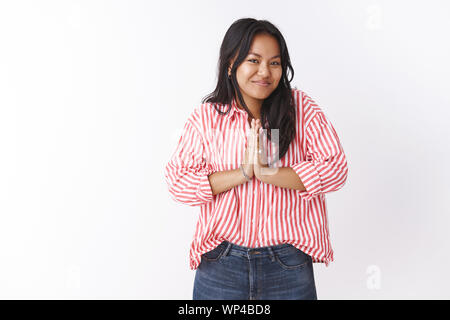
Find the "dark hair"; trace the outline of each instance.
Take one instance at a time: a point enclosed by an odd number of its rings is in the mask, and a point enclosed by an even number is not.
[[[282,75],[279,83],[276,89],[263,102],[261,108],[261,122],[263,129],[267,129],[267,138],[271,140],[271,129],[279,129],[279,160],[285,155],[291,142],[295,137],[295,102],[292,93],[290,83],[294,75],[294,71],[291,64],[288,51],[285,40],[280,32],[273,24],[266,20],[258,20],[251,18],[243,18],[234,22],[227,31],[222,42],[218,64],[218,81],[215,90],[207,96],[203,98],[202,103],[208,103],[229,104],[228,110],[223,112],[215,106],[216,111],[221,115],[230,113],[232,99],[235,97],[251,117],[252,115],[245,103],[236,78],[236,70],[247,56],[254,36],[258,34],[267,34],[276,38],[280,48]],[[231,77],[228,79],[228,70],[231,60],[236,57],[231,70]],[[292,76],[288,79],[288,70]],[[274,159],[272,163],[278,160]],[[237,91],[237,99],[235,96]]]

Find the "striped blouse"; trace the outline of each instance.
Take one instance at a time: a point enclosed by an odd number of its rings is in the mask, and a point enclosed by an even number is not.
[[[271,167],[290,167],[297,173],[306,189],[302,191],[280,187],[262,182],[255,177],[251,180],[214,196],[207,176],[218,171],[238,169],[243,160],[250,128],[247,111],[238,108],[234,98],[232,102],[229,114],[221,115],[215,110],[214,105],[225,113],[230,108],[228,104],[204,103],[194,108],[187,120],[175,151],[165,168],[164,173],[170,195],[177,202],[201,208],[190,249],[190,269],[195,270],[200,263],[202,254],[213,249],[225,240],[238,245],[254,248],[289,243],[311,256],[314,263],[323,263],[327,266],[333,259],[333,252],[330,242],[325,194],[339,190],[345,184],[347,177],[347,160],[337,134],[331,123],[322,110],[304,91],[293,87],[292,91],[296,104],[296,134],[287,152],[281,159],[277,158],[275,141],[264,140],[265,153],[269,160],[278,159]]]

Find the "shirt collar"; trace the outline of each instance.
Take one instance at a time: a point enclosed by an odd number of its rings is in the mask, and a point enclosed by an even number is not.
[[[233,117],[236,113],[240,113],[244,115],[246,114],[246,111],[242,109],[238,108],[238,106],[235,98],[233,96],[231,103],[231,108],[229,114],[230,117]]]

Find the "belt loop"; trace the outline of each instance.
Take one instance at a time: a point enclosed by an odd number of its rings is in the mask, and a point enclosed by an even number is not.
[[[271,261],[273,262],[275,260],[274,253],[272,247],[269,246],[268,249],[270,256]]]
[[[226,247],[225,252],[224,250],[223,256],[227,256],[228,253],[231,248],[232,244],[231,242],[227,241],[226,242],[227,246]]]

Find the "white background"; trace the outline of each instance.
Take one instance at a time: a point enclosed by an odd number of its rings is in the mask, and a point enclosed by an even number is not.
[[[175,203],[169,196],[162,172],[173,151],[186,118],[203,97],[214,89],[219,48],[225,32],[235,20],[245,17],[269,20],[278,27],[286,39],[295,73],[292,84],[310,95],[323,109],[337,131],[348,159],[349,177],[343,189],[327,195],[329,223],[335,260],[327,269],[323,264],[314,264],[318,299],[448,299],[450,256],[449,223],[449,134],[450,44],[448,40],[450,5],[445,1],[201,1],[16,1],[0,1],[0,299],[191,299],[194,274],[189,268],[189,251],[199,208]]]

